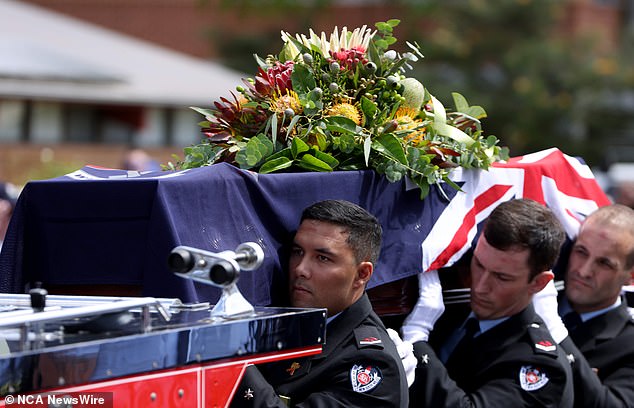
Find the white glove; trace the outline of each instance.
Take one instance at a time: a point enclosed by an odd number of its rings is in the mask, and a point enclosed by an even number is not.
[[[537,314],[542,318],[556,343],[560,343],[562,341],[568,336],[568,331],[558,313],[557,288],[556,290],[554,282],[552,279],[542,290],[533,296],[533,305]]]
[[[403,340],[412,344],[421,341],[427,341],[430,333],[434,325],[445,309],[442,296],[442,289],[437,270],[433,270],[428,272],[419,273],[418,277],[419,283],[419,297],[417,302],[412,311],[405,320],[402,328]]]
[[[413,384],[415,377],[415,372],[417,364],[417,359],[413,352],[413,344],[402,340],[399,335],[394,329],[388,328],[387,331],[391,339],[395,344],[407,378],[408,387]]]

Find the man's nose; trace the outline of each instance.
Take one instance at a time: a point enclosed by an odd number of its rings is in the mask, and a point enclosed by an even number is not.
[[[583,278],[588,278],[592,276],[593,272],[592,267],[592,263],[590,259],[588,259],[578,264],[576,269],[577,271],[577,275]]]
[[[489,273],[484,271],[472,277],[472,291],[480,293],[487,293],[489,286],[488,279]]]
[[[296,258],[294,264],[291,269],[295,277],[301,277],[306,279],[310,277],[310,269],[308,265],[307,259],[304,255]]]

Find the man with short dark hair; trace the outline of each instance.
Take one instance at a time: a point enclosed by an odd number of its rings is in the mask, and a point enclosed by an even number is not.
[[[298,361],[282,361],[259,367],[249,366],[232,402],[232,406],[275,407],[295,406],[304,407],[406,407],[408,403],[407,382],[400,358],[383,324],[374,312],[365,291],[380,251],[382,230],[376,218],[355,204],[340,200],[326,200],[312,205],[303,211],[299,227],[294,238],[288,265],[290,304],[295,307],[310,308],[326,308],[328,315],[325,344],[321,354]]]
[[[516,199],[499,204],[488,217],[473,252],[470,265],[471,311],[464,323],[444,337],[429,339],[437,345],[434,349],[427,340],[437,318],[435,311],[444,310],[439,282],[424,285],[433,288],[436,293],[426,294],[423,287],[421,299],[405,322],[403,328],[404,340],[414,342],[415,354],[418,358],[415,381],[410,388],[410,407],[572,407],[572,381],[570,367],[565,355],[552,338],[547,328],[532,306],[532,296],[543,289],[554,276],[550,270],[556,260],[565,237],[562,226],[549,209],[532,200]]]
[[[582,224],[569,256],[565,279],[565,296],[560,302],[559,312],[567,326],[569,337],[561,343],[562,347],[572,354],[576,407],[634,407],[634,322],[628,311],[626,302],[621,296],[622,286],[629,284],[634,275],[634,210],[624,205],[616,204],[600,208],[588,216]]]

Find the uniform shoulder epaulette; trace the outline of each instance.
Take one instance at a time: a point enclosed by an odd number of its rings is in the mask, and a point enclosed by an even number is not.
[[[527,331],[533,348],[536,353],[541,354],[549,355],[556,358],[558,354],[557,351],[557,345],[552,338],[546,326],[535,322],[529,324]]]
[[[382,338],[383,337],[381,333],[378,328],[374,326],[364,325],[365,326],[360,326],[354,329],[354,335],[356,344],[358,349],[367,348],[373,348],[384,349],[384,344]]]

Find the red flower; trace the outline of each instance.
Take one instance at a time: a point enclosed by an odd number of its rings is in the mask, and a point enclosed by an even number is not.
[[[261,97],[271,95],[275,93],[282,95],[286,94],[288,90],[292,90],[291,74],[293,69],[294,61],[289,61],[282,63],[276,61],[274,66],[269,68],[265,71],[260,67],[255,78],[255,87],[256,95]]]
[[[332,59],[331,60],[339,63],[341,67],[341,70],[347,69],[353,71],[360,62],[363,66],[369,61],[365,56],[366,49],[361,46],[356,46],[348,50],[342,49],[339,51],[331,52]]]

